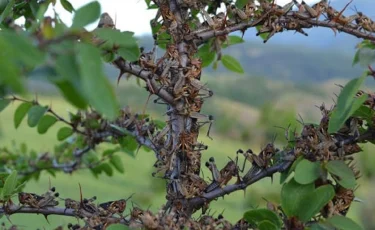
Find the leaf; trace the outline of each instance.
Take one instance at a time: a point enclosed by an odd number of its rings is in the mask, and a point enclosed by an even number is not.
[[[0,17],[0,25],[4,20],[4,19],[8,17],[11,12],[13,7],[15,3],[15,0],[10,0],[2,13]]]
[[[305,159],[301,160],[296,167],[295,172],[294,178],[296,181],[297,182],[301,184],[308,184],[314,182],[320,175],[320,163],[318,162],[311,162]]]
[[[281,228],[282,223],[279,217],[276,213],[271,211],[267,209],[254,209],[256,210],[251,210],[246,212],[244,215],[245,220],[251,224],[253,224],[259,226],[260,223],[264,221],[268,221],[277,227],[276,229],[279,228]]]
[[[113,170],[109,164],[108,163],[104,163],[100,165],[101,170],[105,172],[107,176],[112,176],[113,174]]]
[[[1,196],[1,200],[7,200],[13,193],[16,188],[17,184],[17,178],[18,174],[16,170],[14,170],[7,178],[5,181],[2,191]]]
[[[135,157],[135,152],[134,152],[137,148],[138,144],[134,137],[130,136],[127,136],[120,139],[119,138],[119,143],[122,148],[122,152],[123,151],[133,157]]]
[[[301,204],[305,198],[310,192],[314,190],[314,186],[313,184],[309,184],[305,185],[299,184],[293,179],[291,179],[288,183],[284,184],[281,191],[281,204],[282,208],[288,217],[296,216],[298,215]]]
[[[309,221],[312,217],[316,215],[330,200],[332,200],[335,195],[335,191],[332,185],[328,184],[328,185],[321,186],[314,190],[310,192],[300,204],[299,210],[297,215],[299,219],[305,222]]]
[[[18,66],[14,64],[11,60],[5,59],[3,58],[0,63],[0,76],[1,76],[0,80],[0,84],[2,84],[6,85],[11,88],[14,92],[19,93],[24,93],[25,89],[24,84],[24,82],[20,75],[21,75]],[[3,47],[1,43],[0,45],[0,49],[4,48]]]
[[[339,184],[345,188],[349,189],[353,189],[356,185],[356,181],[354,173],[344,161],[335,160],[327,163],[326,167],[328,171],[332,174],[336,176],[335,178]]]
[[[109,82],[108,78],[104,75],[102,63],[99,50],[91,45],[82,43],[78,45],[78,56],[80,61],[80,65],[81,81],[84,92],[88,99],[91,105],[101,113],[105,115],[112,120],[116,118],[119,112],[119,106],[112,87]]]
[[[8,106],[11,101],[12,100],[6,99],[0,99],[0,112],[1,112]]]
[[[327,219],[326,222],[330,223],[331,224],[338,229],[343,230],[362,230],[364,229],[355,222],[349,218],[344,216],[335,215]]]
[[[6,44],[7,48],[5,49],[7,54],[7,58],[15,61],[16,62],[21,62],[28,66],[33,67],[40,64],[44,61],[44,54],[32,43],[32,39],[30,39],[22,34],[17,33],[13,31],[2,29],[0,35],[0,43]],[[12,66],[16,66],[13,62]]]
[[[333,228],[329,223],[329,225],[322,223],[315,223],[310,226],[309,227],[307,230],[335,230],[335,228]]]
[[[209,66],[214,60],[215,58],[215,52],[211,52],[210,50],[209,43],[207,43],[202,46],[202,47],[199,48],[198,53],[198,58],[199,56],[202,60],[202,68]]]
[[[60,0],[61,5],[62,5],[65,10],[71,13],[74,11],[74,8],[71,3],[67,0]]]
[[[117,50],[118,54],[126,60],[130,62],[132,62],[138,60],[140,53],[140,52],[139,48],[134,46],[135,47],[129,47],[127,48],[123,47]]]
[[[113,124],[110,124],[111,127],[117,131],[118,131],[123,135],[132,135],[132,133],[126,129],[123,128]]]
[[[330,117],[328,129],[328,133],[333,133],[338,131],[349,117],[362,105],[365,100],[363,96],[359,98],[354,98],[354,97],[358,91],[359,87],[360,87],[367,76],[367,71],[361,77],[354,79],[347,83],[341,92],[338,98],[336,107],[333,111]]]
[[[123,163],[121,157],[117,156],[119,155],[114,155],[110,158],[110,162],[116,169],[118,171],[121,173],[124,173],[124,168]]]
[[[62,94],[65,99],[73,105],[77,107],[77,108],[84,109],[87,107],[87,102],[86,100],[79,90],[78,91],[71,82],[64,80],[60,81],[56,81],[55,84]]]
[[[73,134],[73,130],[69,127],[63,127],[59,129],[57,135],[57,139],[60,141],[64,140]]]
[[[16,129],[18,128],[22,121],[24,117],[25,117],[29,110],[32,106],[32,104],[28,102],[25,102],[20,105],[19,106],[16,110],[14,116],[14,124]]]
[[[269,221],[265,220],[265,221],[260,222],[258,226],[259,230],[277,230],[281,229],[281,227],[277,227],[276,225]]]
[[[234,57],[227,55],[223,55],[221,59],[221,60],[223,64],[227,69],[237,73],[244,73],[244,71],[241,65]]]
[[[298,157],[295,161],[294,161],[292,165],[289,169],[289,170],[282,172],[280,178],[280,184],[284,183],[289,176],[295,169],[299,162],[303,160],[304,159],[303,156]]]
[[[35,105],[31,107],[28,112],[28,123],[29,127],[35,127],[43,116],[48,109],[48,107],[46,106],[43,107],[39,105]]]
[[[96,1],[94,1],[89,3],[75,11],[75,14],[73,20],[72,29],[76,29],[81,28],[96,21],[100,16],[100,4]]]
[[[126,230],[130,229],[125,225],[121,224],[110,224],[112,225],[108,225],[110,226],[105,229],[109,230]]]
[[[248,0],[237,0],[235,4],[236,7],[240,9],[242,9],[248,2]]]
[[[57,119],[56,117],[49,115],[44,115],[40,120],[38,124],[37,130],[39,134],[43,134],[47,132],[50,127],[56,123]]]
[[[222,45],[222,48],[226,48],[231,45],[243,43],[244,42],[243,38],[242,38],[239,36],[230,35],[229,37],[228,35],[228,42],[224,42]],[[228,44],[229,42],[229,46]]]
[[[114,46],[125,47],[138,47],[137,41],[134,37],[133,38],[134,34],[133,32],[125,31],[122,32],[117,30],[114,30],[110,28],[99,28],[95,29],[94,33],[99,39],[111,44],[111,46],[116,45]]]

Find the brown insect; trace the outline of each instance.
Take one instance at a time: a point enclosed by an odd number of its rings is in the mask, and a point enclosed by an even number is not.
[[[239,170],[237,164],[232,160],[231,160],[219,171],[217,168],[215,161],[213,157],[211,157],[207,163],[206,161],[206,167],[208,167],[212,174],[213,180],[213,182],[208,186],[207,187],[205,191],[208,192],[212,191],[219,187],[221,187],[228,184],[228,183],[234,176],[238,176],[238,172]]]
[[[56,194],[54,186],[51,189],[44,194],[40,195],[37,195],[33,193],[29,193],[21,192],[18,195],[19,201],[22,205],[26,205],[34,208],[38,208],[52,207],[56,206],[60,203],[59,202],[55,200],[59,195],[59,193],[57,193]]]
[[[370,32],[375,32],[375,23],[372,19],[365,15],[361,12],[359,12],[357,13],[358,17],[355,20],[357,25],[361,26],[358,28]]]
[[[126,207],[126,203],[134,194],[131,195],[131,196],[126,199],[122,199],[114,201],[105,202],[98,205],[100,214],[106,216],[116,214],[122,215]]]
[[[301,13],[307,13],[311,18],[315,18],[318,20],[321,15],[326,12],[327,8],[328,8],[328,4],[327,0],[322,0],[311,7],[303,1],[302,0],[301,4],[299,3],[295,0],[292,1],[298,6],[300,14]]]

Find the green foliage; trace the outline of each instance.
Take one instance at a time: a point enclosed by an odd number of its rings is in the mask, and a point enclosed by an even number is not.
[[[10,197],[14,192],[16,188],[17,184],[17,176],[18,174],[16,170],[14,170],[6,179],[3,187],[1,192],[1,196],[0,200],[8,200]]]
[[[124,173],[125,172],[123,163],[121,157],[117,156],[118,155],[114,155],[110,158],[110,162],[115,168],[115,169],[121,173]]]
[[[100,14],[100,5],[97,1],[93,1],[82,7],[76,10],[73,20],[72,29],[78,29],[83,27],[94,22],[99,18]]]
[[[12,8],[14,5],[16,1],[17,0],[10,0],[6,6],[4,10],[1,14],[0,19],[0,23],[2,23],[7,16],[11,13]]]
[[[59,129],[57,133],[57,139],[60,141],[64,140],[73,134],[73,130],[69,127],[63,127]]]
[[[77,47],[78,57],[80,64],[80,70],[82,87],[86,97],[87,97],[90,104],[101,113],[105,115],[110,119],[114,119],[117,117],[119,110],[119,106],[116,98],[112,88],[110,84],[103,71],[102,64],[100,57],[100,51],[96,48],[88,44],[81,43]]]
[[[331,133],[337,132],[342,126],[349,117],[358,110],[367,98],[367,94],[357,98],[354,97],[358,91],[359,87],[360,87],[367,76],[367,71],[360,77],[354,79],[347,83],[339,95],[336,107],[333,111],[330,117],[329,125],[328,130]]]
[[[1,112],[8,106],[11,101],[12,100],[6,99],[0,99],[0,112]]]
[[[252,210],[245,212],[244,217],[246,221],[252,225],[258,226],[260,230],[261,229],[280,229],[282,225],[282,221],[276,213],[271,211],[267,209],[254,209],[256,210]],[[269,225],[277,227],[275,228],[267,228],[267,226],[271,226]],[[268,223],[264,223],[265,221],[270,222]],[[263,225],[263,227],[260,226]]]
[[[305,159],[302,159],[297,165],[295,170],[295,174],[294,178],[296,181],[297,182],[301,184],[309,184],[315,181],[320,175],[320,163],[318,162],[311,162]]]
[[[244,73],[244,70],[241,65],[240,62],[233,57],[229,55],[223,55],[221,59],[221,60],[223,64],[227,69],[237,73]]]
[[[201,46],[198,51],[198,58],[199,56],[202,60],[202,66],[203,68],[208,66],[214,61],[216,54],[215,56],[215,52],[211,52],[209,42]]]
[[[128,227],[122,224],[112,224],[106,228],[108,229],[106,230],[125,230],[129,229]]]
[[[28,123],[29,127],[35,127],[46,112],[47,112],[48,108],[47,106],[45,106],[35,105],[31,107],[28,112]]]
[[[334,189],[332,185],[324,185],[314,189],[314,183],[306,184],[299,184],[293,179],[286,183],[283,187],[281,191],[281,204],[284,211],[288,217],[298,217],[298,219],[305,222],[308,221],[318,213],[335,195]]]
[[[135,157],[135,151],[137,148],[138,144],[134,137],[133,137],[129,135],[124,137],[123,137],[119,139],[119,143],[121,147],[121,150],[126,153],[133,157]]]
[[[364,40],[357,46],[358,50],[357,50],[355,55],[353,59],[353,63],[352,64],[353,66],[359,63],[363,66],[367,66],[375,62],[375,44],[372,42],[368,40]]]
[[[327,219],[326,222],[332,225],[336,228],[342,230],[362,230],[362,228],[356,223],[352,220],[347,217],[343,216],[336,215]]]
[[[60,0],[61,5],[62,5],[65,10],[71,13],[75,10],[74,9],[71,3],[67,0]]]
[[[51,126],[52,126],[57,122],[57,118],[53,117],[55,116],[48,115],[44,115],[40,120],[38,124],[37,130],[39,134],[45,134]]]
[[[346,164],[342,161],[338,160],[334,160],[327,163],[326,166],[327,170],[333,175],[335,179],[339,184],[345,188],[349,189],[353,189],[356,185],[356,181],[355,176],[352,170],[352,169],[349,168],[347,164]]]
[[[20,124],[32,106],[32,104],[28,102],[23,102],[25,103],[20,104],[16,110],[14,114],[14,124],[15,128],[18,128]]]

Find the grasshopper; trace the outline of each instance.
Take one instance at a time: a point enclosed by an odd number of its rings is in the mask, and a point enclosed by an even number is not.
[[[329,6],[326,11],[327,12],[327,16],[330,21],[334,21],[339,24],[344,25],[344,26],[358,19],[359,17],[359,15],[357,14],[347,17],[341,14],[343,13],[336,10],[330,6]]]
[[[228,184],[228,183],[232,178],[234,176],[238,176],[238,167],[236,163],[232,160],[229,161],[220,171],[218,170],[213,157],[211,157],[207,163],[206,161],[206,167],[208,167],[212,174],[213,180],[213,182],[208,186],[207,187],[205,191],[210,192],[214,190],[219,187],[221,187]]]
[[[358,17],[356,19],[355,18],[356,24],[360,26],[359,29],[362,29],[369,32],[375,32],[375,22],[361,12],[359,12],[357,13]]]
[[[295,0],[292,1],[298,6],[300,12],[307,13],[311,18],[315,18],[318,20],[321,15],[327,10],[328,6],[328,4],[327,0],[322,0],[311,7],[304,1],[301,2],[301,4],[299,3]]]
[[[126,207],[126,203],[134,194],[131,195],[131,196],[126,199],[122,199],[114,201],[105,202],[98,205],[99,211],[101,214],[106,216],[116,214],[122,215]]]
[[[59,202],[55,200],[59,195],[59,193],[56,193],[54,187],[51,188],[51,189],[42,195],[37,195],[33,193],[29,193],[21,192],[18,194],[19,202],[23,205],[27,205],[34,208],[38,208],[52,207],[56,206],[60,203]]]

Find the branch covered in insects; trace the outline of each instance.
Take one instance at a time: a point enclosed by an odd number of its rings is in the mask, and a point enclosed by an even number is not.
[[[242,10],[233,5],[227,4],[227,14],[231,16],[226,20],[225,26],[220,28],[214,28],[207,26],[202,26],[190,32],[185,38],[188,42],[192,40],[198,45],[202,44],[212,38],[226,35],[236,31],[241,31],[243,34],[250,27],[261,26],[257,34],[268,33],[267,38],[264,43],[276,33],[284,32],[289,30],[293,30],[307,36],[303,29],[315,27],[322,27],[331,28],[336,34],[336,30],[353,35],[359,38],[367,39],[371,41],[375,41],[375,23],[361,12],[357,12],[355,15],[347,16],[342,15],[342,11],[336,10],[324,0],[323,0],[310,7],[305,3],[301,4],[296,1],[292,1],[284,6],[280,6],[263,1],[259,6],[254,5],[254,1],[249,1]],[[293,5],[297,5],[300,9],[296,11],[292,10]],[[323,14],[327,19],[322,19]]]

